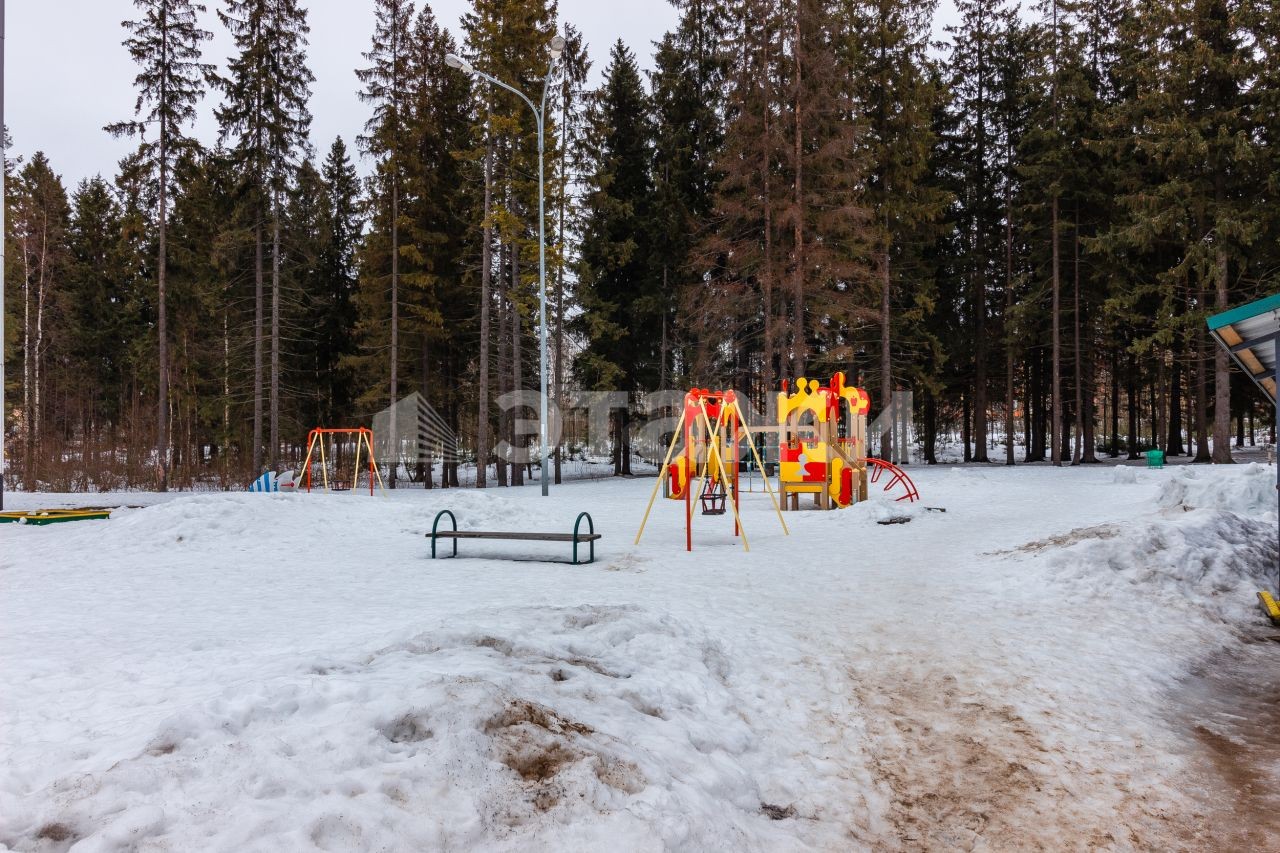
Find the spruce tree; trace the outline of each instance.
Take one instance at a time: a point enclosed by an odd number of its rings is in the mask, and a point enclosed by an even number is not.
[[[565,337],[570,287],[566,275],[570,268],[567,258],[568,246],[579,239],[581,230],[580,191],[584,167],[584,145],[588,129],[587,114],[587,79],[592,63],[588,54],[588,47],[580,31],[566,21],[563,34],[566,44],[560,63],[559,110],[560,154],[555,170],[556,193],[555,221],[555,240],[558,262],[554,266],[554,290],[551,297],[554,307],[554,335],[551,355],[554,367],[552,395],[562,412],[568,408],[565,392],[567,360]],[[554,451],[553,478],[557,485],[562,482],[564,433],[562,429]]]
[[[126,360],[129,352],[138,342],[132,339],[128,313],[129,296],[121,287],[128,279],[120,275],[118,243],[121,226],[119,206],[109,185],[100,175],[81,182],[72,197],[72,209],[67,236],[69,263],[63,313],[67,326],[67,340],[64,352],[75,366],[72,374],[94,416],[85,426],[99,433],[95,436],[85,435],[86,444],[93,438],[110,439],[119,423],[121,400],[115,391],[121,387],[128,368]]]
[[[996,265],[1000,257],[1002,205],[996,190],[995,154],[998,137],[994,128],[995,108],[998,98],[998,81],[995,75],[994,53],[1004,15],[1003,0],[959,0],[960,24],[948,30],[954,38],[948,66],[957,122],[955,141],[959,182],[955,223],[962,256],[955,282],[971,326],[970,346],[972,371],[969,377],[973,446],[972,461],[988,462],[987,445],[988,428],[989,292],[1003,264]],[[970,452],[966,438],[966,460]]]
[[[38,151],[18,172],[10,227],[16,250],[21,296],[22,424],[20,428],[23,484],[27,490],[38,490],[47,463],[59,458],[55,448],[46,448],[43,443],[49,399],[47,357],[51,341],[51,314],[58,292],[64,287],[68,261],[66,235],[69,227],[70,209],[65,188],[43,153]]]
[[[868,213],[858,192],[867,168],[865,152],[856,144],[864,128],[856,113],[851,57],[842,49],[848,29],[832,0],[798,0],[788,7],[784,4],[782,26],[786,73],[784,123],[790,144],[783,148],[783,164],[789,188],[780,212],[788,245],[787,274],[791,304],[789,362],[792,377],[802,377],[810,367],[826,371],[847,363],[851,350],[849,329],[862,316],[863,300],[850,283],[865,278]]]
[[[481,239],[482,282],[487,268],[496,293],[492,293],[497,337],[497,392],[524,390],[526,361],[533,348],[525,345],[530,331],[526,318],[535,311],[537,272],[538,149],[535,118],[522,99],[504,89],[486,83],[475,91],[481,108],[474,113],[473,136],[478,142],[474,150],[488,159],[489,204],[477,210],[480,229],[488,229],[489,239]],[[526,93],[535,103],[539,100],[548,68],[547,46],[555,32],[557,5],[553,0],[474,0],[471,12],[463,16],[465,50],[475,67]],[[547,111],[545,161],[553,165],[558,157],[559,136],[553,109]],[[523,444],[527,440],[516,435],[514,411],[508,411],[499,426],[509,446]],[[556,180],[547,182],[547,211],[555,211],[558,203]],[[548,246],[547,267],[552,276],[561,259],[554,244]],[[512,485],[523,483],[523,466],[512,467]],[[498,484],[506,483],[506,460],[498,459]],[[481,379],[482,391],[488,391],[487,379]]]
[[[584,387],[594,390],[622,390],[634,395],[644,379],[651,379],[656,362],[657,327],[665,297],[654,277],[655,254],[650,225],[652,132],[648,102],[633,53],[619,40],[612,49],[603,87],[592,103],[590,145],[592,165],[585,202],[585,223],[578,264],[579,299],[583,309],[576,322],[586,341],[574,367]],[[613,457],[614,475],[630,475],[629,409],[616,413]]]
[[[373,105],[373,114],[366,124],[366,134],[359,139],[363,150],[379,160],[375,180],[377,196],[390,205],[384,220],[388,233],[390,326],[389,331],[389,383],[390,433],[388,440],[391,453],[388,486],[393,489],[397,486],[399,458],[399,438],[395,407],[399,393],[399,366],[400,298],[399,283],[400,245],[400,197],[404,166],[402,156],[407,125],[411,47],[411,25],[415,8],[410,0],[375,0],[375,30],[371,49],[362,55],[371,65],[356,72],[365,88],[360,94],[361,99]]]
[[[856,67],[857,101],[867,131],[863,141],[870,163],[865,198],[871,213],[876,272],[879,283],[880,371],[881,404],[886,408],[892,404],[892,322],[894,314],[915,307],[895,297],[897,293],[909,294],[907,302],[914,303],[921,290],[919,253],[929,227],[942,216],[949,199],[946,193],[926,181],[929,157],[934,141],[931,127],[934,109],[943,97],[930,76],[929,39],[936,0],[854,0],[847,5],[854,31],[848,47]],[[880,456],[893,459],[892,431],[881,436]]]
[[[1201,3],[1142,4],[1134,17],[1132,39],[1149,46],[1132,60],[1133,95],[1123,106],[1125,122],[1134,129],[1135,152],[1140,162],[1151,164],[1142,183],[1128,187],[1121,200],[1123,213],[1109,235],[1112,244],[1160,254],[1151,287],[1164,308],[1158,315],[1154,338],[1165,349],[1176,334],[1187,334],[1192,355],[1196,461],[1230,462],[1230,377],[1226,355],[1210,345],[1204,327],[1204,317],[1231,305],[1235,283],[1249,268],[1252,252],[1263,226],[1255,179],[1257,153],[1247,104],[1259,54],[1248,46],[1249,6],[1224,0]],[[1213,371],[1213,448],[1210,452],[1209,375]]]
[[[458,50],[450,34],[439,26],[430,9],[423,7],[415,22],[412,41],[408,142],[412,157],[405,173],[409,188],[406,225],[413,245],[406,257],[412,266],[404,281],[412,298],[408,308],[409,329],[415,341],[412,353],[421,391],[430,400],[455,435],[461,431],[460,416],[463,400],[462,373],[473,350],[468,344],[474,332],[474,294],[464,283],[472,241],[468,215],[474,207],[475,194],[467,179],[466,161],[458,155],[469,148],[473,97],[471,79],[444,65],[443,57]],[[441,458],[441,487],[457,486],[457,460],[451,452]],[[430,488],[433,484],[430,460],[419,459],[419,479]]]
[[[176,192],[171,225],[170,273],[174,340],[185,356],[175,364],[174,435],[189,437],[189,442],[175,442],[175,454],[189,463],[175,466],[176,475],[190,482],[200,475],[206,450],[210,455],[215,473],[224,487],[239,481],[244,461],[234,457],[233,447],[248,448],[237,431],[241,394],[232,395],[232,373],[239,374],[242,344],[250,341],[242,334],[238,275],[244,250],[235,227],[237,178],[225,152],[217,149],[183,156],[175,168]]]
[[[786,333],[784,282],[786,263],[781,214],[786,187],[781,165],[788,142],[785,125],[780,116],[783,106],[781,22],[773,0],[742,0],[732,6],[729,16],[732,23],[725,51],[724,141],[709,169],[698,168],[697,139],[679,136],[677,104],[697,94],[672,87],[670,112],[661,112],[659,145],[664,146],[663,156],[683,156],[688,164],[686,179],[660,159],[657,169],[662,207],[658,224],[664,237],[690,224],[692,205],[702,203],[703,179],[715,180],[712,211],[693,252],[681,303],[682,331],[695,344],[685,370],[695,382],[711,382],[719,371],[715,355],[733,350],[741,329],[758,329],[763,403],[767,408],[778,372],[785,372]],[[663,125],[675,125],[677,132],[667,131]],[[698,108],[690,105],[684,108],[696,114]],[[658,68],[663,71],[661,48]]]
[[[282,198],[301,153],[307,149],[311,116],[307,105],[313,76],[307,67],[305,53],[309,28],[305,9],[295,0],[228,0],[219,17],[232,34],[238,53],[228,63],[229,76],[218,81],[225,99],[215,113],[220,126],[220,142],[233,141],[232,154],[244,180],[245,208],[253,235],[255,295],[254,299],[253,468],[256,473],[263,465],[264,230],[269,221],[272,239],[271,364],[271,428],[269,462],[276,467],[279,453],[280,295],[280,236]]]
[[[729,10],[723,0],[680,0],[681,15],[677,28],[658,42],[650,80],[655,121],[654,177],[656,230],[662,247],[661,274],[663,289],[672,294],[663,310],[660,351],[659,382],[664,389],[675,371],[675,336],[679,332],[680,296],[702,287],[708,259],[698,250],[716,206],[717,191],[723,176],[716,161],[723,155],[725,102],[731,63],[726,41],[733,37]]]
[[[325,197],[319,223],[321,245],[316,276],[316,290],[311,296],[314,313],[309,320],[315,335],[314,344],[318,402],[317,409],[318,423],[334,424],[343,422],[352,415],[353,400],[350,361],[355,352],[354,336],[355,316],[353,301],[357,278],[356,257],[362,226],[359,178],[342,139],[338,137],[334,140],[322,167]]]
[[[168,488],[169,456],[169,392],[168,333],[166,295],[168,202],[174,163],[194,142],[184,134],[184,128],[194,121],[196,105],[204,95],[205,81],[214,67],[200,62],[202,42],[213,36],[198,27],[198,14],[205,12],[205,6],[192,0],[134,0],[134,5],[143,13],[141,19],[122,23],[131,36],[123,43],[141,69],[134,82],[138,89],[134,120],[107,126],[112,134],[142,137],[141,155],[155,183],[158,201],[157,284],[158,385],[156,458],[158,487],[162,492]]]

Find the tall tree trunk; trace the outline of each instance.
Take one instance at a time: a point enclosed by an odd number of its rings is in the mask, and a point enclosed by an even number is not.
[[[1119,430],[1120,382],[1117,351],[1112,349],[1110,358],[1111,388],[1110,434],[1109,447],[1109,458],[1118,458],[1120,451],[1118,430]]]
[[[1050,458],[1053,465],[1060,466],[1062,461],[1059,451],[1059,432],[1064,422],[1063,404],[1061,389],[1061,341],[1060,318],[1061,287],[1060,276],[1059,195],[1056,186],[1051,193],[1052,314],[1052,367],[1051,390],[1052,402]],[[1057,99],[1059,33],[1058,26],[1058,0],[1051,0],[1053,46],[1051,90],[1052,126],[1055,144],[1058,143],[1059,116]]]
[[[510,348],[508,314],[510,310],[509,289],[507,281],[509,245],[503,240],[500,233],[497,269],[498,292],[497,297],[498,312],[497,325],[497,389],[500,399],[508,389],[510,375]],[[508,486],[508,460],[504,454],[498,453],[495,457],[497,485],[504,487]],[[497,435],[503,442],[509,435],[508,423],[510,411],[500,411],[497,424]]]
[[[1083,449],[1082,462],[1086,464],[1095,464],[1099,461],[1097,457],[1097,414],[1096,401],[1098,378],[1098,371],[1087,305],[1082,323],[1085,329],[1084,338],[1082,381],[1083,385]]]
[[[1045,461],[1047,420],[1046,416],[1045,357],[1043,350],[1038,347],[1031,351],[1029,385],[1027,410],[1028,414],[1030,435],[1025,461],[1030,462]]]
[[[1208,375],[1211,358],[1208,349],[1208,334],[1202,329],[1197,329],[1196,336],[1197,344],[1195,430],[1196,428],[1196,451],[1195,462],[1211,462],[1212,458],[1209,445],[1208,403]],[[1198,293],[1197,304],[1206,305],[1206,289],[1201,285]]]
[[[257,204],[255,212],[255,307],[254,330],[254,379],[252,476],[256,478],[262,472],[263,428],[263,368],[264,326],[264,252],[262,228],[262,213],[261,204]]]
[[[487,472],[489,452],[489,429],[490,331],[492,244],[491,210],[492,200],[492,141],[486,143],[484,166],[484,189],[481,261],[480,347],[478,371],[478,396],[476,452],[476,488],[485,488],[487,484]]]
[[[621,476],[622,470],[622,432],[621,421],[622,415],[620,410],[613,410],[610,415],[610,427],[612,435],[611,450],[611,459],[613,471],[613,476]]]
[[[1037,395],[1038,391],[1038,380],[1036,376],[1038,359],[1032,359],[1025,369],[1026,377],[1024,381],[1024,404],[1022,408],[1022,421],[1024,440],[1024,461],[1028,462],[1033,461],[1034,449],[1036,441],[1035,434],[1037,421],[1033,417],[1038,409]]]
[[[30,413],[32,408],[34,355],[32,348],[32,325],[31,320],[32,292],[31,249],[25,236],[22,241],[23,275],[23,338],[22,349],[23,359],[22,404],[24,412]],[[23,465],[22,469],[23,487],[28,490],[34,490],[33,477],[33,451],[34,447],[32,432],[28,424],[23,444]],[[3,424],[3,416],[0,412],[0,428]],[[0,340],[0,350],[4,343]]]
[[[630,420],[629,404],[619,409],[620,440],[621,476],[632,476],[631,463],[632,452],[631,445]]]
[[[270,401],[269,424],[270,447],[269,451],[270,469],[278,472],[280,443],[279,428],[280,388],[280,303],[281,299],[280,278],[280,224],[279,201],[278,194],[273,198],[271,306]]]
[[[1167,378],[1172,370],[1167,370],[1164,357],[1157,362],[1155,382],[1153,386],[1153,448],[1158,448],[1162,446],[1162,439],[1168,430],[1171,420],[1170,411],[1169,389],[1170,383]]]
[[[937,407],[935,395],[930,391],[926,391],[923,409],[923,453],[926,464],[937,464],[936,452],[937,434]]]
[[[1223,347],[1214,347],[1214,409],[1212,461],[1216,464],[1229,464],[1233,462],[1230,444],[1231,388],[1229,355]],[[1218,313],[1227,311],[1229,307],[1229,262],[1225,251],[1218,250],[1216,260],[1216,281],[1215,308]]]
[[[795,40],[793,51],[795,81],[794,118],[794,159],[794,263],[792,289],[793,299],[793,331],[792,374],[794,379],[804,375],[807,357],[807,342],[805,326],[805,299],[804,218],[805,212],[803,190],[803,66],[802,56],[803,44],[802,24],[804,13],[798,5],[796,11]]]
[[[395,489],[397,485],[400,450],[399,426],[397,420],[397,402],[399,397],[398,378],[399,310],[398,290],[399,258],[398,224],[399,206],[399,194],[397,164],[393,153],[391,165],[392,174],[391,179],[391,297],[390,362],[390,398],[389,429],[390,469],[388,479],[388,488]]]
[[[510,291],[511,329],[511,389],[518,394],[523,390],[522,319],[519,304],[521,289],[519,256],[520,252],[519,243],[513,238],[509,254],[511,271]],[[524,473],[528,458],[528,436],[516,436],[516,410],[512,408],[508,422],[509,426],[508,440],[513,448],[518,448],[519,455],[512,463],[512,486],[524,486]]]
[[[1127,458],[1131,460],[1138,459],[1139,455],[1137,449],[1140,439],[1138,434],[1139,424],[1138,412],[1140,403],[1137,381],[1137,373],[1136,356],[1130,351],[1127,361],[1127,398],[1128,432],[1126,444],[1128,449]]]
[[[230,420],[230,403],[231,399],[229,319],[228,301],[224,302],[222,338],[223,345],[222,362],[222,391],[223,401],[222,412],[223,416],[221,440],[221,472],[225,487],[229,479],[229,462],[227,450],[230,444],[231,429]]]
[[[158,234],[157,305],[158,373],[157,428],[157,443],[158,489],[162,492],[168,491],[169,479],[168,407],[169,381],[166,279],[167,275],[167,135],[162,121],[159,141]]]
[[[661,323],[661,334],[659,351],[660,355],[659,389],[664,390],[668,389],[669,371],[670,347],[668,329],[668,309],[664,306],[662,310]],[[669,267],[664,263],[663,268],[663,293],[669,292]]]
[[[424,489],[433,489],[434,447],[429,443],[422,443],[423,436],[420,431],[415,430],[416,433],[412,442],[419,481],[423,483]],[[429,337],[423,332],[421,339],[421,348],[419,364],[420,374],[419,388],[423,397],[429,401],[431,399],[429,386],[430,370],[430,354]],[[442,472],[442,486],[447,485],[445,476]],[[442,464],[448,458],[442,455]]]
[[[1051,201],[1052,305],[1052,359],[1050,437],[1050,458],[1053,465],[1061,465],[1059,436],[1064,417],[1061,387],[1061,345],[1060,312],[1061,295],[1060,280],[1060,255],[1058,198],[1055,191]]]
[[[1165,453],[1167,457],[1180,456],[1185,452],[1182,439],[1183,424],[1182,411],[1182,366],[1179,354],[1175,351],[1170,380],[1170,412],[1167,436],[1165,444]]]
[[[880,333],[881,394],[883,411],[890,411],[893,401],[891,349],[891,279],[888,224],[887,215],[884,223],[886,244],[880,256]],[[894,429],[890,429],[881,434],[880,457],[892,461]]]
[[[1072,456],[1072,463],[1077,465],[1081,462],[1083,450],[1082,446],[1084,427],[1083,363],[1081,351],[1080,261],[1079,254],[1079,213],[1077,204],[1073,226],[1073,363],[1075,402],[1075,432]]]
[[[770,153],[773,149],[770,143],[770,110],[764,110],[761,141],[761,158],[762,192],[764,252],[762,267],[762,285],[764,337],[764,348],[762,374],[764,389],[764,404],[761,411],[769,412],[769,404],[776,385],[774,373],[775,357],[777,349],[775,325],[774,289],[773,206],[771,181],[772,165]],[[769,104],[768,75],[762,73],[760,81],[762,89],[762,103]],[[766,41],[764,65],[768,66],[768,50]]]
[[[1005,202],[1006,215],[1005,220],[1005,305],[1004,322],[1005,326],[1006,376],[1005,399],[1006,465],[1015,465],[1015,415],[1014,382],[1015,361],[1014,354],[1014,337],[1012,328],[1013,294],[1013,250],[1012,246],[1013,218],[1011,183],[1010,176],[1006,173]],[[1012,152],[1006,149],[1006,163],[1012,162]]]
[[[39,274],[37,280],[35,333],[32,407],[30,411],[30,430],[32,437],[33,455],[33,463],[40,463],[44,454],[42,436],[44,421],[44,393],[42,375],[44,348],[44,316],[48,285],[49,246],[48,227],[49,212],[46,208],[43,212],[39,266]],[[38,490],[39,467],[35,467],[33,475],[33,481],[29,488]]]
[[[564,391],[564,353],[563,340],[564,312],[564,254],[567,187],[562,187],[558,199],[557,244],[560,254],[556,268],[555,313],[553,394],[556,406],[555,414],[548,414],[553,421],[561,424],[554,449],[553,468],[554,484],[559,485],[562,481]],[[664,333],[662,355],[661,387],[665,388],[666,349],[664,312],[663,323]],[[567,182],[566,153],[568,145],[561,145],[561,179]],[[567,97],[562,100],[562,113],[561,128],[565,127],[567,119]],[[664,292],[666,292],[666,267],[664,263]],[[567,90],[568,80],[565,84]]]
[[[988,380],[987,371],[986,292],[985,272],[975,263],[974,276],[975,322],[974,387],[972,411],[973,419],[974,455],[973,459],[977,462],[988,462],[987,384]],[[982,238],[975,234],[975,245]]]

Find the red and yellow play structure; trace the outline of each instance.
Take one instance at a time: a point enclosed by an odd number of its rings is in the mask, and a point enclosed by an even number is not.
[[[778,439],[778,488],[775,494],[769,475],[762,479],[784,533],[789,533],[781,510],[799,510],[801,494],[813,494],[814,506],[823,509],[843,508],[867,499],[871,485],[883,483],[883,490],[897,501],[916,501],[920,495],[910,477],[893,463],[867,455],[867,417],[871,401],[865,390],[846,384],[844,373],[836,373],[827,385],[805,378],[797,380],[793,392],[785,381],[777,398],[777,427],[756,429],[759,433],[776,432]],[[692,529],[695,501],[705,516],[723,515],[731,509],[734,519],[734,534],[741,537],[744,550],[750,550],[740,515],[740,463],[747,448],[759,471],[766,472],[750,428],[739,405],[736,392],[695,389],[685,395],[682,411],[635,540],[639,544],[660,488],[667,499],[684,502],[686,549],[692,551]]]
[[[760,472],[765,470],[748,425],[739,406],[736,392],[695,389],[685,395],[682,411],[635,540],[639,544],[659,490],[665,486],[666,498],[684,503],[687,550],[692,551],[692,529],[695,495],[703,516],[723,515],[731,509],[734,519],[734,535],[740,537],[745,552],[750,550],[740,514],[740,465],[743,447],[748,448]],[[765,485],[784,533],[789,534],[771,485],[766,477]],[[674,450],[683,441],[679,455]]]
[[[897,501],[913,502],[919,498],[918,491],[907,473],[891,462],[867,455],[867,418],[871,400],[865,390],[847,384],[843,373],[837,372],[826,386],[805,378],[797,379],[795,392],[789,392],[785,381],[777,399],[779,446],[779,489],[784,509],[798,510],[800,494],[813,494],[815,506],[824,509],[842,508],[867,499],[870,485],[879,485]]]
[[[785,380],[776,401],[779,432],[779,488],[784,508],[798,510],[800,494],[812,494],[816,505],[822,509],[841,508],[867,498],[868,482],[866,444],[867,416],[870,406],[869,395],[862,389],[847,385],[843,373],[836,373],[828,385],[820,385],[817,380],[799,378],[794,392],[788,393],[788,384]]]

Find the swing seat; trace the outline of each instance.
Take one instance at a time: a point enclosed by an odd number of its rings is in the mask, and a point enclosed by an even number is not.
[[[726,511],[726,494],[722,484],[716,482],[707,484],[701,497],[702,515],[723,515]]]

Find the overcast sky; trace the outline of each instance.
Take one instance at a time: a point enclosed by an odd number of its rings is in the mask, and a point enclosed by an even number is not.
[[[10,156],[22,156],[43,149],[70,190],[83,177],[115,174],[117,162],[135,143],[113,139],[100,128],[109,123],[133,118],[135,68],[121,42],[126,35],[119,22],[135,15],[132,0],[6,0],[5,118],[15,146]],[[355,96],[359,86],[353,70],[365,64],[360,54],[368,47],[373,27],[372,0],[301,0],[310,10],[309,64],[315,75],[311,108],[313,114],[312,141],[321,156],[338,134],[352,144],[369,111]],[[607,62],[609,48],[619,37],[632,48],[644,68],[652,66],[652,44],[676,24],[676,11],[667,0],[559,0],[561,19],[571,21],[585,33],[597,76]],[[223,65],[234,48],[213,12],[221,0],[203,0],[209,8],[205,28],[214,33],[214,41],[206,43],[206,60]],[[436,0],[431,4],[439,20],[457,35],[460,16],[470,4],[467,0]],[[208,144],[214,140],[213,99],[205,99],[195,134]],[[944,1],[946,19],[951,17],[949,0]]]

